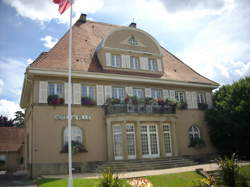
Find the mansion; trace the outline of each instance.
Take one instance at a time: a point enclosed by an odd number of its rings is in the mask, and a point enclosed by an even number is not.
[[[121,26],[85,20],[87,15],[81,15],[78,21],[73,25],[72,30],[73,37],[72,44],[72,133],[73,159],[73,166],[81,168],[81,171],[87,171],[89,163],[104,161],[133,160],[167,158],[165,157],[204,155],[216,152],[209,139],[207,126],[204,117],[204,111],[212,107],[212,90],[217,88],[219,84],[199,74],[161,46],[158,41],[145,31],[137,28],[135,22],[127,26]],[[25,122],[26,126],[25,141],[25,164],[31,175],[36,176],[43,174],[67,173],[67,143],[68,139],[67,118],[68,88],[68,54],[69,32],[67,32],[50,51],[41,53],[35,61],[27,67],[24,80],[20,106],[25,109]]]

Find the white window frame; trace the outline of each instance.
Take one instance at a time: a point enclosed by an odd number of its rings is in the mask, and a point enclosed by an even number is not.
[[[128,148],[127,146],[128,151],[127,149],[128,153],[128,159],[136,159],[136,143],[135,134],[136,136],[135,131],[135,127],[133,123],[126,124],[126,130],[127,144]],[[128,145],[129,139],[129,135],[132,136],[134,144],[133,143],[134,150],[134,154],[132,155],[129,154],[129,143]],[[130,128],[131,126],[133,130],[131,132],[130,130],[129,126]]]
[[[83,132],[81,128],[76,126],[72,126],[71,129],[71,135],[72,141],[75,141],[79,143],[83,144]],[[64,145],[68,143],[68,128],[67,126],[64,130],[64,140],[63,138]]]
[[[113,86],[112,89],[112,98],[114,98],[122,100],[125,98],[125,88],[123,87],[119,87]],[[122,92],[119,91],[122,90]],[[122,95],[119,94],[122,93]]]
[[[96,86],[92,85],[88,85],[82,84],[81,87],[81,97],[87,97],[92,98],[90,99],[96,100]],[[83,87],[86,87],[87,92],[86,90],[87,95],[85,96],[83,94]],[[93,94],[95,95],[91,96],[90,94],[90,88],[93,88],[94,90]]]
[[[123,141],[122,126],[119,124],[115,124],[117,125],[112,125],[112,131],[113,145],[113,149],[114,159],[117,160],[122,160],[124,158],[123,155],[124,154],[123,151]],[[117,153],[115,151],[115,145],[116,147],[115,142],[115,136],[117,136],[118,135],[120,139],[121,137],[121,146],[120,144],[121,148],[121,155],[116,155]],[[119,127],[120,129],[120,131],[115,131],[115,127]]]
[[[171,132],[171,125],[167,123],[165,123],[164,125],[163,123],[163,134],[164,142],[165,152],[165,156],[172,156],[172,141],[171,137],[172,139]],[[169,146],[170,152],[166,152],[166,147],[167,147],[166,143],[169,143]],[[166,142],[166,136],[170,137],[169,138],[169,142]],[[168,127],[168,129],[164,128],[164,127]]]
[[[184,91],[176,91],[175,94],[175,99],[180,102],[186,102],[185,93]]]
[[[136,56],[130,56],[130,68],[133,69],[140,69],[140,59]]]
[[[150,71],[158,71],[158,64],[156,59],[149,58],[148,62],[148,66]]]
[[[144,88],[133,88],[133,96],[136,96],[138,98],[145,98],[145,92]],[[141,92],[142,90],[142,96],[140,96],[139,92]]]
[[[59,83],[49,82],[48,85],[48,96],[53,95],[58,95],[59,98],[64,98],[64,83]],[[54,87],[53,93],[54,92],[52,95],[50,92],[50,85],[53,85]],[[60,84],[62,87],[61,86],[62,90],[61,89],[62,93],[58,93],[59,89],[58,88]]]
[[[121,68],[121,56],[117,54],[111,54],[111,65],[112,67]]]
[[[197,95],[197,99],[198,103],[202,103],[206,104],[206,96],[204,92],[198,92]]]
[[[138,41],[136,40],[134,36],[131,36],[128,41],[128,44],[133,46],[137,46],[138,45]]]
[[[152,88],[151,91],[151,97],[155,99],[160,99],[164,96],[163,95],[162,89],[154,88]]]
[[[195,126],[197,125],[193,125],[189,128],[188,132],[190,140],[192,138],[200,138],[201,136],[200,135],[200,131],[199,127]]]

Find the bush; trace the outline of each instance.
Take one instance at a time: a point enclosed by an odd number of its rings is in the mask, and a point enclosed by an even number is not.
[[[99,181],[98,187],[122,187],[123,185],[123,181],[119,179],[119,177],[118,176],[114,176],[114,175],[111,168],[107,168],[109,169],[105,169],[102,173],[102,177],[100,179],[100,183]]]
[[[71,146],[72,144],[72,153],[74,154],[82,152],[87,152],[86,148],[83,146],[84,145],[80,143],[75,141],[72,141]],[[68,153],[68,143],[65,143],[61,151],[61,153]]]
[[[88,97],[82,97],[81,99],[81,103],[82,105],[86,105],[91,106],[96,105],[96,103],[92,98]]]

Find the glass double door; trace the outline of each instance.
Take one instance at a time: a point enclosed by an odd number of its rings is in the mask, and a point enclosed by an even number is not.
[[[158,157],[160,156],[159,149],[159,145],[158,130],[158,126],[155,124],[146,124],[140,126],[141,139],[141,143],[142,157],[145,158],[153,158]]]

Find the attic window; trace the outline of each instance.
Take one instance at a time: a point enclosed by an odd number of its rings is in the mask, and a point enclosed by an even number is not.
[[[129,44],[134,46],[138,45],[138,41],[136,40],[134,36],[131,36],[131,37],[128,41]]]

